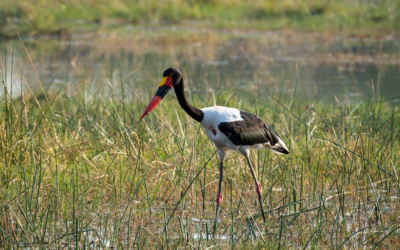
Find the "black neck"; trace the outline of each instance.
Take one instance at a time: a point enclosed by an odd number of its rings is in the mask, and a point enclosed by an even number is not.
[[[174,85],[174,89],[178,100],[182,108],[187,114],[198,122],[200,122],[202,121],[204,117],[204,113],[201,110],[194,107],[190,104],[186,98],[184,91],[184,84],[183,79],[182,77],[180,81],[178,84]]]

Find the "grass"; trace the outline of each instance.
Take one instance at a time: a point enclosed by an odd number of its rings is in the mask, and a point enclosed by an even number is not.
[[[289,157],[279,156],[268,151],[253,151],[251,157],[263,187],[264,205],[268,219],[266,224],[262,223],[254,184],[244,158],[238,154],[232,154],[226,162],[223,201],[215,239],[209,232],[213,224],[216,195],[219,175],[216,149],[205,135],[201,127],[182,111],[173,94],[168,95],[154,112],[143,121],[138,121],[155,90],[153,80],[144,72],[146,85],[139,85],[133,78],[110,77],[100,84],[83,80],[74,89],[68,80],[46,91],[40,86],[25,91],[22,96],[16,98],[6,86],[6,72],[14,70],[5,68],[9,59],[3,55],[1,70],[5,95],[0,99],[0,150],[1,154],[0,181],[0,248],[51,248],[55,247],[80,248],[204,248],[208,247],[231,248],[361,248],[399,248],[399,171],[400,165],[399,108],[391,106],[375,93],[370,100],[354,104],[317,102],[312,105],[298,96],[297,83],[293,83],[294,92],[271,95],[253,89],[252,84],[247,84],[245,91],[232,92],[228,89],[212,93],[204,91],[188,96],[195,106],[204,107],[216,104],[239,108],[256,114],[269,123],[282,137],[291,151]],[[191,70],[188,66],[183,72],[190,83]],[[215,85],[220,86],[220,78],[215,78]]]
[[[259,0],[255,1],[195,0],[188,1],[182,0],[175,0],[159,1],[155,0],[147,1],[138,0],[134,1],[122,0],[105,1],[75,0],[69,1],[59,0],[55,1],[27,0],[4,1],[0,1],[0,33],[4,36],[16,36],[12,23],[16,24],[21,33],[26,34],[59,33],[80,30],[88,30],[95,31],[102,27],[113,27],[127,24],[165,23],[222,29],[265,30],[278,30],[287,29],[303,31],[315,31],[329,33],[343,33],[353,35],[377,35],[398,34],[400,15],[400,0],[374,1],[343,0],[337,1],[317,0],[298,1],[294,0],[274,1],[276,0],[263,1]],[[191,23],[187,21],[196,21]]]

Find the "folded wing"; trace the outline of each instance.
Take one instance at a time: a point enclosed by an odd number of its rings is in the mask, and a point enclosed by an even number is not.
[[[244,119],[240,121],[226,122],[221,122],[218,127],[220,131],[226,135],[235,145],[242,146],[246,146],[260,144],[269,144],[270,149],[283,154],[288,154],[289,152],[280,137],[266,124],[262,120],[256,116],[247,112],[240,111],[240,115]]]

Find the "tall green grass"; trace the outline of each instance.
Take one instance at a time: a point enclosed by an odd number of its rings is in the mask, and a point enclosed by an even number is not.
[[[84,82],[73,91],[68,82],[47,93],[40,86],[36,89],[26,89],[20,97],[13,97],[5,82],[7,78],[3,73],[4,96],[0,99],[0,153],[1,157],[0,178],[0,248],[90,248],[204,248],[208,247],[231,248],[369,248],[399,248],[399,169],[400,165],[399,108],[388,105],[380,96],[364,102],[352,104],[341,103],[329,104],[320,102],[312,104],[296,97],[297,81],[294,85],[294,93],[269,94],[253,91],[253,84],[248,84],[244,96],[243,91],[234,92],[229,98],[226,91],[187,94],[196,107],[204,107],[216,104],[239,108],[256,114],[268,122],[287,144],[291,152],[289,156],[279,156],[266,150],[252,152],[251,157],[263,187],[263,200],[268,221],[264,224],[260,214],[255,187],[244,158],[240,154],[232,153],[226,163],[223,192],[224,196],[215,238],[212,233],[216,194],[219,176],[217,150],[205,135],[200,125],[189,118],[180,108],[173,93],[166,97],[156,110],[142,121],[138,119],[154,93],[150,79],[146,79],[148,95],[135,82],[106,80],[95,88]],[[190,92],[191,88],[190,67],[183,70]],[[2,72],[10,70],[2,66]]]
[[[288,29],[331,32],[340,32],[344,31],[351,34],[387,34],[399,30],[400,6],[400,0],[376,1],[370,0],[366,1],[350,0],[331,1],[327,0],[310,0],[304,1],[288,0],[278,1],[274,0],[264,1],[260,0],[252,1],[237,0],[233,1],[219,0],[193,0],[189,1],[181,0],[168,0],[164,1],[152,0],[148,1],[138,0],[134,1],[122,0],[105,1],[75,0],[70,1],[60,0],[52,1],[26,0],[4,1],[0,2],[0,34],[7,36],[16,36],[12,23],[16,24],[21,32],[25,34],[56,33],[72,30],[98,30],[98,24],[110,25],[114,29],[124,24],[165,23],[187,24],[187,21],[207,21],[201,23],[201,27],[207,26],[213,28],[271,30],[269,29]]]

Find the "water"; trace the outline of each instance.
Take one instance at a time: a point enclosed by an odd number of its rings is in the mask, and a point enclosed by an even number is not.
[[[11,93],[15,96],[20,95],[22,89],[27,92],[27,84],[33,91],[38,89],[38,78],[45,89],[53,90],[63,86],[72,94],[84,85],[89,96],[97,91],[99,87],[108,84],[107,79],[113,86],[119,86],[122,78],[125,83],[137,92],[150,95],[159,83],[163,71],[170,66],[179,68],[183,73],[192,91],[198,95],[205,94],[211,89],[216,93],[223,92],[237,97],[242,90],[251,88],[258,93],[259,97],[278,97],[280,93],[292,93],[296,87],[298,97],[308,101],[327,102],[354,103],[372,98],[378,100],[382,99],[395,106],[400,100],[400,51],[399,41],[392,37],[377,39],[329,37],[297,33],[263,32],[235,32],[217,31],[214,39],[173,41],[153,38],[145,33],[144,38],[126,35],[90,35],[74,34],[62,37],[37,37],[23,39],[33,63],[33,67],[19,40],[10,40],[0,45],[5,66],[5,78]],[[184,32],[201,33],[207,34],[212,31],[191,29]],[[162,27],[150,32],[144,28],[144,32],[157,33]]]

